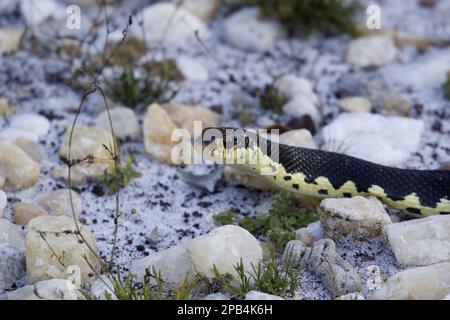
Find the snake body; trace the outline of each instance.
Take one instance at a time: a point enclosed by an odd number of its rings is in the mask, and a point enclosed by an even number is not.
[[[247,172],[266,179],[279,188],[303,195],[324,198],[329,197],[333,198],[352,197],[357,195],[368,196],[375,196],[381,201],[393,208],[421,215],[450,214],[450,171],[401,169],[385,166],[350,156],[333,152],[291,146],[272,142],[246,130],[244,139],[236,139],[236,136],[230,136],[229,128],[217,128],[225,138],[216,140],[211,150],[213,158],[234,161],[234,165]],[[261,175],[261,169],[269,170],[271,174]],[[256,158],[258,161],[249,161]]]

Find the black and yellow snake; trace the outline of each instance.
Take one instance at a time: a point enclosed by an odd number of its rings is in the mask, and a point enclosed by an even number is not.
[[[259,175],[274,184],[276,187],[306,196],[339,198],[359,195],[366,196],[374,196],[391,207],[415,214],[427,215],[440,214],[450,214],[450,171],[400,169],[377,164],[350,156],[333,152],[296,147],[272,142],[251,131],[239,129],[221,128],[205,128],[202,138],[204,147],[209,148],[207,152],[214,161],[233,165],[253,175]],[[267,175],[260,175],[263,168],[271,173]]]

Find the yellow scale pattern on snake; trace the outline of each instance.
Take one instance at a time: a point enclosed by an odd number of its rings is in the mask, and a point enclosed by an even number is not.
[[[329,197],[333,198],[352,197],[357,195],[368,196],[374,196],[389,206],[393,208],[421,215],[450,214],[450,171],[402,169],[384,166],[350,156],[332,152],[296,147],[272,142],[251,131],[239,129],[241,135],[244,131],[244,137],[237,138],[238,134],[233,134],[237,128],[208,128],[203,131],[213,129],[221,133],[221,137],[213,140],[207,138],[203,144],[212,160],[219,163],[231,164],[252,175],[257,175],[271,182],[275,187],[306,196],[325,198]],[[264,170],[265,174],[261,175]]]

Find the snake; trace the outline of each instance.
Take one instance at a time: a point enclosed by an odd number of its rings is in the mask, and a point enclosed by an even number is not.
[[[320,198],[350,198],[356,196],[373,196],[392,208],[415,215],[426,216],[440,214],[450,214],[450,171],[442,170],[426,170],[406,169],[386,166],[348,155],[335,152],[301,147],[278,143],[251,130],[225,127],[212,127],[203,129],[202,138],[203,153],[215,162],[233,166],[249,174],[260,177],[278,189],[289,191],[304,196]]]

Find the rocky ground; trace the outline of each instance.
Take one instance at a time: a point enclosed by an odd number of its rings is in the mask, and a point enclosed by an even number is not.
[[[227,10],[230,1],[186,1],[178,8],[169,1],[108,1],[109,6],[98,6],[88,0],[81,1],[81,30],[67,28],[67,2],[52,0],[19,0],[0,3],[0,296],[9,299],[81,299],[77,285],[103,299],[108,276],[100,277],[99,260],[113,261],[122,274],[132,273],[142,282],[149,265],[161,269],[164,280],[171,285],[188,272],[211,280],[216,277],[211,268],[215,264],[221,273],[236,276],[235,264],[242,260],[246,270],[268,256],[266,235],[252,234],[237,225],[217,226],[213,216],[230,209],[240,216],[254,217],[259,212],[267,213],[274,188],[234,169],[203,165],[174,166],[170,133],[179,127],[193,132],[194,119],[209,125],[249,126],[262,128],[276,125],[287,131],[279,136],[282,143],[341,152],[385,165],[421,169],[449,169],[450,157],[450,102],[444,97],[442,86],[450,69],[450,47],[441,44],[450,38],[450,1],[394,1],[375,1],[381,8],[383,30],[396,30],[352,38],[346,35],[325,38],[315,34],[308,38],[287,38],[279,22],[260,17],[257,8],[244,8],[234,12]],[[300,282],[293,295],[281,295],[289,299],[444,299],[450,292],[450,216],[413,219],[370,198],[355,197],[351,199],[324,199],[317,208],[319,220],[297,230],[295,236],[275,258],[280,267],[288,257],[301,267],[296,279]],[[178,77],[165,86],[168,103],[140,100],[139,90],[136,104],[113,93],[108,84],[127,68],[114,60],[99,74],[98,83],[105,91],[122,160],[131,155],[134,171],[141,173],[119,192],[120,217],[116,217],[117,198],[108,192],[102,176],[111,163],[111,153],[102,145],[111,146],[112,139],[105,105],[99,90],[87,97],[78,115],[82,93],[115,47],[137,49],[124,52],[140,82],[146,79],[144,64],[171,60]],[[237,297],[221,287],[196,291],[193,298],[226,299]],[[268,85],[279,94],[268,108],[261,108],[260,95]],[[276,299],[260,288],[253,288],[246,299]],[[67,159],[81,160],[71,167],[71,194],[67,188]],[[124,43],[118,47],[130,14],[133,18]],[[69,132],[77,114],[77,121],[69,154]],[[135,93],[132,87],[118,86],[128,97]],[[140,45],[125,42],[137,38]],[[278,100],[281,113],[274,111]],[[364,12],[357,18],[364,23]]]

